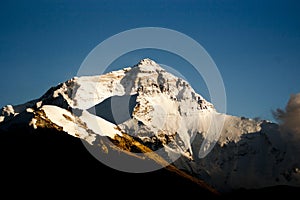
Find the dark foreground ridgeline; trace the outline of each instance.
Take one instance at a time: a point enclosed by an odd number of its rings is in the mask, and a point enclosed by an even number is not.
[[[103,164],[93,157],[84,146],[81,140],[64,133],[46,129],[42,129],[38,131],[15,130],[14,132],[0,132],[1,136],[0,145],[1,171],[1,187],[0,191],[3,196],[8,195],[12,198],[19,196],[23,198],[32,197],[36,197],[41,199],[50,197],[57,198],[61,197],[76,198],[74,197],[105,199],[103,198],[124,199],[151,199],[172,198],[176,199],[183,195],[187,199],[193,198],[200,199],[239,199],[245,197],[250,197],[257,198],[261,195],[281,196],[300,195],[300,189],[283,186],[258,190],[241,190],[233,193],[217,196],[200,187],[191,181],[181,177],[165,169],[147,173],[128,173],[115,170]]]

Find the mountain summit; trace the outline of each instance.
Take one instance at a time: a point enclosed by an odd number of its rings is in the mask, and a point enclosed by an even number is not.
[[[277,124],[262,120],[257,120],[227,115],[217,111],[211,103],[195,92],[188,82],[169,73],[152,60],[147,58],[133,66],[101,75],[76,77],[49,89],[44,95],[39,98],[17,106],[7,105],[1,109],[0,118],[0,131],[6,132],[14,130],[32,130],[49,129],[65,133],[83,140],[88,146],[99,149],[108,155],[109,149],[113,150],[115,144],[119,148],[126,151],[131,155],[154,160],[160,166],[165,167],[170,164],[190,176],[204,182],[220,191],[230,191],[238,189],[252,189],[280,185],[300,186],[300,165],[299,160],[293,159],[292,152],[288,152],[288,144],[284,143]],[[131,169],[124,167],[124,171],[132,171],[141,169]],[[106,137],[113,143],[103,142]],[[155,155],[146,154],[155,151]]]

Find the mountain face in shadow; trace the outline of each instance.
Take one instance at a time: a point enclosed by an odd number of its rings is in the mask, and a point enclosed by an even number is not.
[[[189,180],[181,177],[165,169],[147,173],[128,173],[115,170],[103,164],[93,157],[84,146],[81,140],[65,133],[54,130],[46,129],[28,131],[16,130],[13,132],[1,132],[0,138],[1,176],[1,195],[7,194],[11,197],[22,193],[22,197],[47,197],[51,196],[56,197],[61,195],[69,197],[76,197],[80,196],[98,198],[104,198],[108,196],[115,198],[125,198],[135,196],[141,193],[148,193],[155,198],[159,197],[168,198],[176,198],[179,193],[183,193],[214,198],[214,195],[203,189]]]
[[[120,124],[132,118],[132,115],[134,108],[136,105],[137,94],[135,95],[112,96],[104,100],[98,104],[88,109],[90,113],[100,117],[114,124]]]
[[[188,198],[225,199],[238,199],[246,197],[255,197],[263,195],[281,196],[286,194],[293,195],[299,194],[299,188],[283,186],[279,186],[253,190],[239,190],[219,196],[214,195],[203,189],[194,183],[171,172],[165,169],[161,169],[153,172],[145,173],[128,173],[115,170],[103,164],[94,158],[87,150],[80,139],[68,135],[54,130],[44,129],[44,130],[5,132],[1,132],[0,148],[1,166],[1,194],[13,197],[18,196],[21,192],[23,197],[37,197],[35,198],[65,196],[71,198],[81,196],[87,198],[103,198],[107,196],[115,198],[125,198],[134,196],[143,193],[139,198],[143,199],[147,193],[154,198],[172,198],[177,199],[180,194]]]

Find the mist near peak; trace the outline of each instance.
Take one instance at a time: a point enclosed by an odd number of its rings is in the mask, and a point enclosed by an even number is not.
[[[299,141],[300,143],[300,93],[296,93],[298,94],[292,94],[284,110],[279,108],[275,111],[273,111],[274,118],[278,121],[280,127],[279,128],[282,135],[282,137],[289,145],[291,147],[298,152],[300,152]]]

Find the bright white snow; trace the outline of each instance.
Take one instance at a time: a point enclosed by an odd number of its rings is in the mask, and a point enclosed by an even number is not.
[[[59,107],[50,105],[45,105],[40,109],[45,112],[46,117],[52,122],[57,125],[63,128],[63,131],[67,132],[69,134],[75,137],[78,137],[85,140],[91,144],[95,139],[95,135],[93,135],[87,132],[87,128],[82,126],[81,124],[76,123],[76,118],[68,111]]]
[[[78,118],[83,122],[86,123],[87,127],[93,131],[95,133],[102,136],[107,136],[114,139],[115,135],[122,135],[121,131],[119,130],[118,129],[116,125],[109,122],[97,116],[93,115],[86,111],[83,111],[82,115]]]

